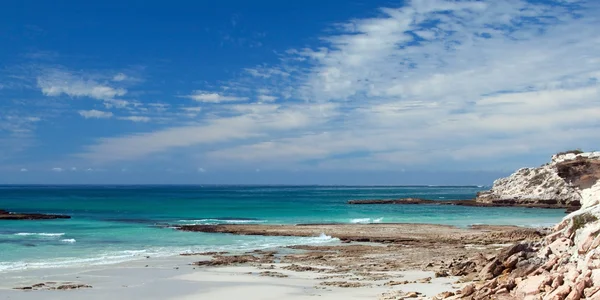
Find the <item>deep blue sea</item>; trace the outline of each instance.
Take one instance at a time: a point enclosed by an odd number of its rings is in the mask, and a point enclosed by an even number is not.
[[[526,226],[546,226],[555,224],[565,215],[563,210],[553,210],[518,208],[489,208],[425,205],[348,205],[346,201],[354,199],[382,199],[416,197],[437,200],[470,199],[484,187],[405,187],[287,186],[0,186],[0,208],[16,212],[64,214],[72,215],[72,219],[36,221],[0,221],[0,273],[23,269],[115,263],[151,256],[169,256],[192,251],[239,251],[299,244],[329,243],[331,239],[325,236],[307,238],[287,237],[270,237],[180,232],[162,225],[169,224],[244,224],[353,223],[433,223],[466,226],[474,224],[504,224]]]

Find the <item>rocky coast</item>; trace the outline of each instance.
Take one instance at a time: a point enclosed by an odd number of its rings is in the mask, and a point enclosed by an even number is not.
[[[435,277],[460,276],[458,280],[444,292],[434,296],[426,295],[419,291],[409,291],[405,288],[391,288],[378,299],[408,299],[420,297],[430,299],[526,299],[537,300],[554,299],[559,300],[600,299],[600,160],[600,153],[568,152],[553,156],[551,162],[541,167],[520,169],[509,177],[496,180],[491,190],[479,194],[473,202],[491,205],[509,205],[570,207],[574,211],[553,228],[542,230],[483,226],[467,229],[460,229],[446,226],[406,224],[334,225],[268,226],[263,225],[225,226],[181,226],[179,230],[250,235],[292,235],[307,236],[320,231],[348,242],[369,242],[386,243],[386,246],[356,245],[333,247],[298,247],[309,253],[286,256],[281,260],[293,264],[295,270],[313,269],[317,266],[334,278],[345,278],[337,286],[352,287],[377,284],[385,277],[384,286],[396,287],[412,283],[385,272],[415,269],[434,271]],[[417,199],[397,200],[364,200],[350,204],[430,204],[429,200]],[[215,261],[223,261],[223,256],[216,256]],[[365,277],[357,276],[356,272],[370,275]],[[432,278],[423,278],[422,283]],[[299,263],[311,265],[302,267]]]
[[[468,228],[428,224],[379,224],[217,225],[173,225],[164,229],[213,234],[315,237],[321,236],[332,241],[319,245],[303,245],[243,252],[231,251],[223,252],[181,253],[178,257],[165,259],[153,258],[116,266],[94,267],[50,273],[26,271],[9,278],[0,278],[0,300],[5,294],[7,299],[62,299],[67,292],[76,297],[90,299],[124,298],[131,299],[228,299],[241,296],[251,300],[278,299],[373,299],[386,300],[409,299],[465,299],[472,300],[495,299],[559,300],[600,299],[600,152],[570,152],[553,156],[551,162],[541,167],[521,169],[508,177],[497,180],[491,190],[479,194],[476,199],[459,202],[418,199],[390,200],[362,200],[353,204],[423,204],[567,208],[574,210],[553,228],[527,228],[512,226],[472,226]],[[69,291],[58,291],[60,286],[79,287]]]
[[[592,152],[568,151],[553,156],[550,162],[540,167],[519,169],[510,176],[496,180],[490,190],[479,192],[474,199],[438,200],[415,198],[385,199],[367,199],[349,200],[347,204],[356,205],[397,204],[402,205],[450,205],[480,207],[526,207],[533,208],[566,209],[570,213],[582,207],[583,197],[586,197],[586,193],[597,193],[600,189],[600,184],[596,184],[600,176],[600,152]]]

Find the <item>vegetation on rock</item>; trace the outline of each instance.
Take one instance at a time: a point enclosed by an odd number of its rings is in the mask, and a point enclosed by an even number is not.
[[[574,231],[576,231],[584,227],[585,227],[585,225],[589,223],[598,221],[598,218],[592,214],[588,213],[583,213],[585,214],[578,215],[574,217],[573,218],[573,227]]]
[[[574,154],[576,155],[584,153],[585,152],[580,149],[578,148],[579,149],[569,150],[557,153],[556,155],[559,156],[569,154]]]

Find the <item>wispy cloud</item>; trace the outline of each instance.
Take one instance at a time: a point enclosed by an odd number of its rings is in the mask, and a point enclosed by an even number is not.
[[[118,96],[122,96],[126,94],[127,90],[123,88],[119,88],[111,86],[106,83],[102,83],[90,78],[84,74],[75,75],[70,72],[58,69],[49,69],[42,72],[37,78],[37,85],[45,96],[55,96],[66,95],[72,97],[88,97],[101,100],[112,99]]]
[[[497,161],[499,157],[518,159],[520,155],[552,151],[576,143],[581,147],[591,146],[600,136],[595,128],[600,117],[600,40],[595,30],[600,24],[598,4],[587,1],[457,1],[429,0],[407,2],[403,8],[381,8],[374,17],[356,19],[335,25],[322,36],[318,45],[289,50],[278,56],[279,62],[273,65],[262,64],[241,70],[241,77],[205,89],[219,92],[199,90],[183,97],[202,103],[200,107],[184,107],[183,111],[201,114],[199,123],[168,125],[156,131],[101,139],[76,156],[97,163],[139,159],[160,153],[176,153],[180,156],[183,148],[200,157],[197,163],[212,169],[213,163],[235,164],[240,162],[261,165],[328,168],[400,168],[414,165],[455,164],[461,166],[487,159]]]
[[[271,73],[257,70],[294,70],[291,81],[279,80],[278,91],[287,87],[293,97],[324,103],[340,102],[339,111],[343,118],[330,118],[327,128],[328,133],[296,132],[279,137],[211,152],[209,157],[250,162],[284,161],[289,163],[320,160],[323,164],[340,155],[348,156],[336,167],[342,167],[350,161],[374,164],[384,168],[410,164],[429,164],[440,161],[507,157],[539,151],[556,151],[552,148],[568,146],[578,140],[572,134],[575,129],[597,138],[599,134],[589,130],[600,115],[598,73],[600,62],[595,51],[600,48],[600,40],[590,28],[600,25],[593,15],[600,7],[578,7],[590,4],[582,1],[537,3],[527,2],[413,1],[409,6],[396,9],[383,8],[379,17],[355,20],[336,26],[334,33],[322,38],[326,46],[290,50],[282,65],[247,70],[252,77],[269,78]],[[557,141],[556,135],[565,137]]]
[[[142,116],[127,116],[125,117],[118,117],[119,120],[123,120],[135,122],[150,122],[152,119],[150,117]]]
[[[238,102],[247,101],[249,97],[228,96],[217,93],[201,91],[195,91],[193,94],[185,96],[184,97],[200,102],[212,103],[229,102]]]
[[[97,144],[87,147],[87,151],[76,156],[98,163],[125,160],[133,160],[142,158],[151,154],[159,153],[171,149],[206,144],[212,144],[231,141],[248,139],[263,136],[269,132],[283,132],[321,123],[322,118],[314,112],[332,110],[334,106],[328,105],[297,105],[282,107],[256,104],[251,107],[237,106],[234,111],[236,115],[232,116],[213,117],[201,124],[168,128],[150,133],[127,135],[99,140]]]
[[[181,109],[188,112],[193,112],[198,113],[202,111],[202,107],[185,107]]]
[[[114,81],[119,82],[124,81],[129,79],[129,77],[123,73],[119,73],[115,75],[114,75],[112,79],[112,81]]]
[[[260,95],[257,97],[260,102],[272,102],[277,100],[278,98],[279,97],[268,95]]]
[[[96,110],[82,110],[78,112],[81,116],[87,119],[91,118],[102,119],[114,117],[112,112],[108,112]]]

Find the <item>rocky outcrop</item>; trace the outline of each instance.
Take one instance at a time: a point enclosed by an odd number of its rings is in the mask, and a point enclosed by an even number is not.
[[[20,290],[28,291],[35,290],[70,290],[86,288],[92,288],[92,286],[85,284],[76,283],[68,282],[61,283],[57,282],[46,282],[44,283],[40,283],[29,286],[16,287],[13,289]]]
[[[526,205],[536,204],[577,209],[581,206],[585,207],[593,205],[594,201],[589,193],[598,193],[600,189],[600,152],[589,152],[585,153],[575,152],[571,152],[554,155],[551,162],[538,168],[524,168],[520,169],[508,177],[499,179],[495,181],[491,190],[478,193],[476,202],[501,204]]]
[[[594,153],[583,156],[574,155],[567,157],[555,156],[551,165],[559,176],[579,193],[582,208],[565,217],[550,234],[538,242],[519,243],[508,248],[494,257],[477,257],[454,266],[450,270],[451,275],[462,268],[468,273],[459,275],[470,275],[476,281],[446,299],[469,299],[473,300],[494,299],[512,299],[541,300],[554,299],[561,300],[600,299],[600,197],[598,179],[599,162]]]
[[[495,299],[524,299],[528,300],[547,299],[567,299],[571,300],[588,299],[600,299],[600,205],[594,205],[571,214],[555,227],[555,231],[540,242],[519,243],[506,249],[494,257],[467,260],[464,264],[471,263],[475,266],[469,270],[476,273],[476,281],[446,299],[468,299],[472,300]]]
[[[71,216],[63,215],[56,215],[40,214],[34,213],[36,214],[15,213],[11,213],[5,210],[0,210],[0,220],[38,220],[61,219],[69,219],[70,217]]]
[[[187,225],[173,226],[177,230],[192,232],[215,233],[225,233],[239,235],[282,236],[309,237],[319,237],[326,240],[332,237],[342,241],[355,242],[400,243],[406,244],[443,243],[456,245],[465,243],[478,244],[512,243],[518,241],[542,238],[544,234],[541,229],[527,228],[512,226],[490,226],[482,225],[469,228],[460,228],[446,225],[426,224],[379,223],[377,224],[309,224],[287,225],[245,224],[197,225]]]

